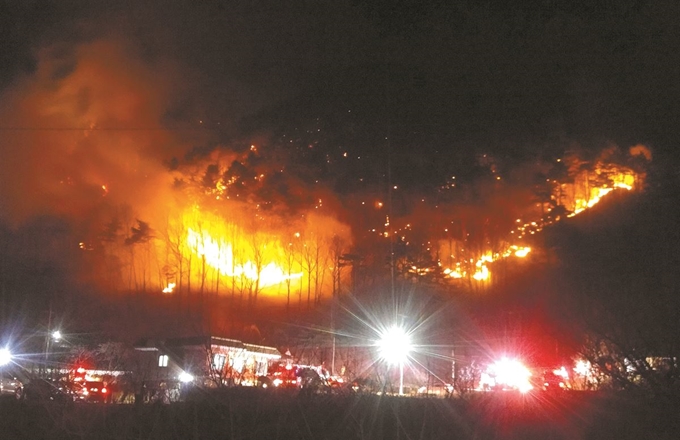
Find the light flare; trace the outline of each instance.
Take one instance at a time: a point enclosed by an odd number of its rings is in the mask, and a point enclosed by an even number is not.
[[[574,372],[579,375],[583,376],[587,376],[591,375],[593,370],[590,362],[585,360],[580,359],[578,360],[577,360],[574,368]]]
[[[553,374],[554,374],[561,377],[565,379],[569,379],[569,375],[567,370],[563,365],[561,368],[553,370]]]
[[[178,379],[183,383],[189,383],[193,381],[194,381],[194,376],[184,371],[179,374]]]
[[[531,372],[523,363],[516,359],[511,359],[503,357],[488,368],[488,376],[493,378],[493,383],[497,386],[505,387],[518,390],[523,393],[530,391],[533,387],[530,382]]]
[[[406,360],[411,349],[411,337],[404,329],[398,326],[392,326],[382,333],[380,334],[380,338],[377,344],[380,357],[391,364],[398,364],[402,363]]]
[[[13,356],[9,349],[5,347],[0,349],[0,366],[3,366],[9,364],[12,360]]]

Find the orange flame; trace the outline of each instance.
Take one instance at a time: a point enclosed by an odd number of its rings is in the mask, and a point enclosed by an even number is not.
[[[563,206],[567,217],[572,217],[596,205],[607,195],[618,189],[633,190],[644,178],[644,174],[637,173],[630,168],[607,163],[600,159],[593,168],[582,171],[577,167],[583,163],[572,158],[574,163],[570,166],[577,171],[569,183],[556,182],[551,197],[551,201],[539,205],[542,211],[550,212],[556,204]],[[530,247],[517,244],[506,243],[503,251],[496,253],[489,251],[484,251],[481,255],[471,256],[462,250],[459,255],[451,252],[449,267],[444,268],[443,273],[450,278],[459,279],[466,278],[481,282],[489,280],[491,276],[488,264],[501,259],[510,257],[525,258],[531,251]],[[518,226],[510,232],[515,240],[520,240],[529,235],[533,235],[542,230],[545,226],[560,220],[561,216],[538,218],[540,214],[534,214],[535,219],[531,221],[516,220]],[[446,246],[442,241],[441,249],[445,250]],[[649,160],[651,156],[644,156]],[[444,251],[440,254],[448,253]]]
[[[233,245],[223,239],[215,239],[206,231],[198,232],[190,228],[187,232],[187,243],[194,254],[200,257],[205,257],[207,265],[219,271],[223,275],[231,277],[242,277],[252,281],[258,281],[260,288],[270,287],[284,282],[287,280],[298,279],[302,277],[302,272],[287,273],[272,260],[266,264],[253,262],[249,260],[238,264],[234,257]]]

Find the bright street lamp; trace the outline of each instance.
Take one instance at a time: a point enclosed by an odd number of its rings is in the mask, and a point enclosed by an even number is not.
[[[9,364],[12,360],[12,355],[8,348],[4,348],[0,349],[0,366],[3,366]]]
[[[52,345],[54,343],[58,343],[62,340],[63,336],[59,329],[52,331],[51,332],[48,326],[48,330],[45,334],[45,341],[44,364],[44,374],[47,374],[48,364],[48,360],[51,353]]]
[[[404,363],[407,359],[412,348],[409,334],[403,329],[395,325],[391,327],[381,334],[378,343],[379,354],[381,358],[390,364],[398,364],[400,369],[400,376],[399,395],[403,395],[403,371]]]
[[[194,376],[190,374],[183,371],[183,372],[180,373],[178,379],[183,383],[189,383],[193,381],[194,380]]]

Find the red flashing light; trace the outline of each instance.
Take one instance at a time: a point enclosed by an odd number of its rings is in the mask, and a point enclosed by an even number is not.
[[[104,394],[108,392],[106,391],[108,391],[106,387],[102,387],[101,392]]]

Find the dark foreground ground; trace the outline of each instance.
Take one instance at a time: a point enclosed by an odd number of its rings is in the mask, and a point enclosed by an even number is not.
[[[468,439],[680,439],[680,396],[650,398],[629,394],[563,393],[559,395],[535,394],[495,393],[450,399],[432,399],[384,397],[370,395],[334,396],[319,395],[303,396],[250,389],[234,389],[219,394],[201,395],[187,402],[168,405],[140,405],[62,404],[51,402],[28,402],[7,400],[0,402],[0,439],[157,439],[161,440],[186,439]]]

